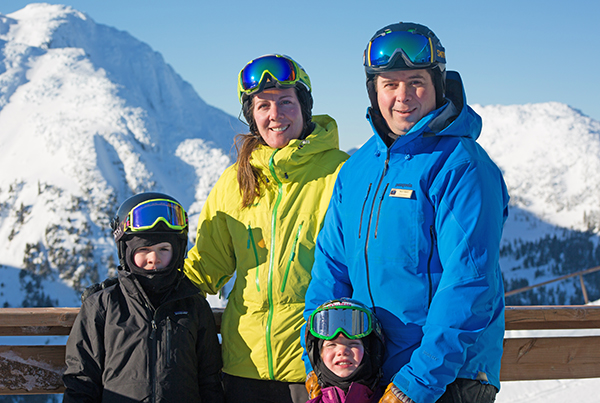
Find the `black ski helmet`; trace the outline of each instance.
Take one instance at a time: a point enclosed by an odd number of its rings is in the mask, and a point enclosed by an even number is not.
[[[384,358],[385,348],[384,336],[381,325],[371,308],[360,302],[350,298],[344,297],[328,301],[319,306],[311,315],[307,323],[305,337],[307,354],[313,369],[321,385],[326,384],[331,387],[332,381],[339,384],[333,385],[341,387],[343,383],[347,386],[352,382],[359,382],[373,390],[377,386],[382,375],[382,367]],[[358,310],[364,312],[368,315],[370,326],[370,332],[365,336],[360,338],[363,342],[365,349],[363,360],[355,372],[348,377],[344,378],[339,378],[328,369],[324,364],[321,358],[320,351],[324,339],[317,336],[311,330],[312,320],[318,312],[335,309],[345,309]],[[331,337],[336,337],[341,333],[334,333]],[[364,360],[369,360],[368,364]]]
[[[363,55],[363,63],[365,67],[367,91],[373,108],[379,110],[375,88],[375,78],[377,74],[387,71],[393,71],[419,69],[425,69],[430,71],[432,75],[432,79],[436,93],[436,103],[437,107],[443,106],[446,86],[446,67],[445,50],[440,41],[432,30],[422,24],[399,22],[387,26],[377,31],[369,41]],[[392,54],[386,55],[390,58],[388,62],[380,65],[374,65],[369,62],[369,54],[373,41],[381,37],[394,33],[395,32],[406,32],[422,36],[428,39],[430,50],[430,55],[427,62],[423,63],[413,63],[404,51],[399,48],[392,50]]]
[[[179,202],[174,198],[166,194],[155,192],[144,192],[130,197],[121,204],[115,216],[110,223],[114,239],[117,245],[119,261],[122,267],[126,267],[126,242],[134,236],[144,234],[156,234],[175,235],[178,243],[174,249],[178,251],[178,255],[173,257],[175,258],[174,262],[180,262],[182,265],[187,251],[188,233],[189,226],[187,214]],[[172,213],[167,214],[162,210],[155,210],[155,216],[150,226],[134,230],[132,220],[132,210],[141,206],[148,206],[154,203],[169,209]],[[165,224],[169,221],[178,221],[179,225],[174,229]]]
[[[265,55],[260,57],[273,56],[289,59],[298,71],[298,78],[296,83],[292,86],[281,84],[267,72],[260,84],[260,91],[269,88],[294,88],[300,104],[303,121],[303,130],[301,137],[303,138],[310,134],[314,128],[312,121],[313,98],[311,93],[312,89],[310,79],[304,68],[292,58],[288,56],[279,54],[274,54],[270,55]],[[254,94],[248,95],[241,89],[240,78],[244,69],[255,60],[252,60],[246,64],[240,72],[238,79],[238,97],[242,106],[242,113],[249,126],[250,132],[255,136],[260,137],[259,131],[253,116],[252,105]]]

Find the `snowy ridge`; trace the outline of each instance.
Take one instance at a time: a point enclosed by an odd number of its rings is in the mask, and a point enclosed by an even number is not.
[[[0,239],[6,240],[0,248],[0,267],[4,279],[14,277],[25,267],[27,274],[19,273],[21,289],[0,295],[0,304],[13,306],[50,302],[71,306],[77,303],[77,291],[65,292],[65,285],[80,288],[107,275],[106,268],[115,266],[114,246],[107,226],[119,202],[134,193],[147,190],[164,191],[178,198],[194,218],[215,181],[229,163],[233,136],[245,129],[236,119],[208,105],[164,61],[161,55],[124,32],[94,23],[89,17],[69,7],[44,4],[32,4],[0,19],[0,142],[4,156],[0,161]]]
[[[477,106],[473,108],[483,117],[483,131],[479,142],[503,170],[513,205],[531,213],[541,219],[560,227],[587,230],[590,219],[600,226],[600,123],[563,104],[557,103],[543,103],[515,106]]]

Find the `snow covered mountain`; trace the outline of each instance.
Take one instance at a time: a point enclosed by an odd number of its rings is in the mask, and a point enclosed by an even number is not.
[[[197,215],[211,187],[225,167],[231,163],[233,137],[246,129],[236,118],[206,104],[156,52],[127,33],[94,22],[87,16],[67,6],[32,4],[15,13],[0,16],[0,214],[0,306],[77,306],[81,288],[106,277],[115,268],[116,252],[107,226],[119,203],[133,193],[148,190],[163,191],[177,197],[190,212],[194,235]],[[473,106],[485,122],[479,141],[504,172],[511,196],[511,214],[505,228],[501,260],[507,290],[537,283],[600,264],[600,123],[559,102],[529,105],[497,106]],[[582,303],[579,280],[568,280],[511,297],[510,304],[551,303]],[[600,299],[600,275],[587,275],[585,284],[591,299]]]
[[[478,141],[503,171],[511,199],[510,217],[505,226],[501,264],[507,290],[533,285],[584,269],[600,266],[600,248],[598,234],[600,230],[600,123],[563,104],[557,103],[504,106],[473,106],[483,119],[483,131]],[[578,304],[584,302],[578,277],[539,288],[507,299],[507,304]],[[585,275],[585,285],[591,301],[600,298],[600,273]]]
[[[30,306],[40,305],[73,306],[78,304],[78,289],[107,276],[107,267],[115,267],[114,243],[107,227],[120,201],[137,192],[151,190],[166,192],[174,196],[193,214],[198,213],[210,189],[230,160],[233,137],[244,130],[243,125],[235,118],[205,103],[185,81],[163,60],[162,56],[127,33],[96,23],[87,16],[69,7],[44,4],[32,4],[14,13],[0,17],[0,219],[0,306]]]
[[[192,235],[204,200],[223,169],[231,163],[233,137],[246,129],[237,119],[207,104],[156,52],[127,33],[94,22],[89,17],[69,7],[33,3],[18,12],[0,16],[0,306],[78,306],[80,289],[107,276],[115,266],[116,252],[107,226],[120,201],[137,192],[148,190],[164,191],[178,198],[191,214]],[[528,105],[496,106],[473,106],[485,123],[479,142],[503,170],[511,197],[511,211],[503,237],[501,262],[507,290],[543,282],[568,273],[600,265],[600,123],[561,103],[547,103]],[[556,402],[575,397],[588,402],[597,389],[598,379],[505,383],[497,401]],[[508,298],[508,304],[583,303],[578,279],[570,279]],[[584,280],[591,300],[600,300],[600,275],[587,275]],[[41,395],[27,401],[44,401]],[[47,401],[59,401],[53,395]]]

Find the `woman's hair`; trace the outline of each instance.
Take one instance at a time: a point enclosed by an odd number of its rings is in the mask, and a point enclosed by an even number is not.
[[[266,143],[260,134],[255,120],[253,114],[253,105],[254,95],[250,96],[244,95],[242,103],[242,112],[246,121],[249,126],[250,133],[238,134],[235,138],[235,145],[237,152],[237,178],[240,192],[242,196],[242,208],[249,207],[261,193],[261,184],[265,184],[265,179],[260,176],[260,171],[250,163],[252,152],[260,145],[266,145]],[[303,121],[303,129],[300,138],[306,138],[314,129],[314,124],[312,121],[312,113],[313,99],[311,94],[304,84],[298,83],[294,87],[300,104]]]

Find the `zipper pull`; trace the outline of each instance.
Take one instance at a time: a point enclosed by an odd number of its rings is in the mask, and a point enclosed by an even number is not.
[[[152,331],[150,337],[151,340],[154,340],[156,334],[157,326],[155,321],[154,318],[151,322]]]

